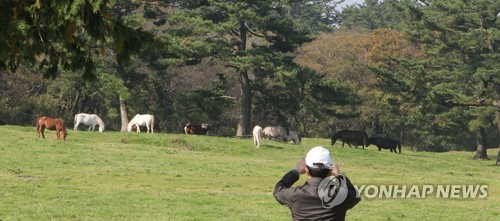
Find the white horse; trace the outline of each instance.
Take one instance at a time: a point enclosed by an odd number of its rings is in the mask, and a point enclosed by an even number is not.
[[[146,126],[147,128],[147,132],[148,134],[150,130],[152,134],[153,133],[154,123],[154,116],[149,114],[146,114],[142,115],[138,114],[134,116],[127,126],[127,128],[128,132],[132,132],[132,126],[135,125],[139,134],[140,130],[140,126]]]
[[[260,143],[263,135],[263,131],[262,127],[261,127],[258,125],[256,125],[253,129],[252,135],[253,133],[254,146],[255,144],[257,149],[258,148],[260,147]]]
[[[281,126],[266,126],[263,130],[263,136],[267,138],[276,140],[278,141],[287,142],[287,138],[289,134],[289,130]]]
[[[78,130],[78,126],[81,124],[83,124],[89,126],[88,131],[92,130],[93,132],[94,130],[96,125],[99,125],[99,132],[103,132],[105,128],[105,125],[101,118],[98,115],[94,114],[78,113],[80,114],[76,114],[74,118],[74,129],[75,131]]]

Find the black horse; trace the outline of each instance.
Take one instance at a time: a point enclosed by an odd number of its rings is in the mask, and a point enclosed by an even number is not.
[[[377,146],[379,151],[381,151],[381,149],[390,149],[391,152],[397,153],[396,147],[397,148],[399,149],[399,153],[401,153],[401,146],[400,142],[392,139],[377,137],[372,137],[368,139],[367,146],[368,146],[371,144],[373,144]]]
[[[351,144],[356,146],[357,147],[360,145],[364,148],[367,142],[368,137],[367,133],[363,131],[349,130],[343,130],[334,134],[331,138],[331,145],[333,146],[335,143],[337,139],[343,140],[342,141],[342,147],[344,147],[344,143],[347,143],[351,148]]]

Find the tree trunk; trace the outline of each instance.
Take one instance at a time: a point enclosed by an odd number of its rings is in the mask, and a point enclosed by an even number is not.
[[[125,99],[124,101],[120,95],[119,100],[120,107],[121,121],[121,132],[127,132],[127,126],[129,122],[128,120],[128,116],[126,106]]]
[[[251,94],[250,81],[248,75],[248,70],[238,70],[239,79],[241,88],[240,113],[237,128],[236,136],[247,135],[251,133],[250,129],[251,113],[251,99],[252,101]],[[240,43],[238,46],[238,51],[246,51],[247,45],[247,29],[245,21],[240,21],[239,27],[240,35]]]
[[[237,127],[237,131],[236,136],[249,135],[251,132],[250,124],[251,118],[251,90],[248,77],[248,74],[245,70],[244,72],[240,72],[241,95],[240,108],[240,114]]]
[[[499,111],[496,112],[496,120],[499,131],[500,131],[500,111]],[[498,166],[500,166],[500,144],[497,146],[499,147],[498,154],[496,162],[497,167]],[[497,90],[497,95],[499,98],[498,94],[500,94]],[[500,103],[500,101],[495,101],[497,102],[496,104]],[[498,105],[497,107],[496,105],[498,111]]]
[[[492,104],[496,107],[496,111],[497,110],[495,114],[497,126],[499,131],[500,131],[500,84],[495,82],[492,80],[490,81],[493,83],[493,87],[495,91],[496,100]],[[499,149],[497,158],[496,163],[497,166],[500,166],[500,144],[498,145]]]
[[[474,157],[474,159],[486,160],[487,158],[487,154],[486,150],[487,150],[485,135],[485,131],[484,127],[480,126],[479,126],[477,130],[477,148],[476,153]]]

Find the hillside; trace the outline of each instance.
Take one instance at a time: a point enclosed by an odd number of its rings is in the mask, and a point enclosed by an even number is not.
[[[367,198],[365,194],[361,203],[348,213],[348,220],[499,220],[500,190],[500,176],[494,161],[473,161],[473,152],[448,152],[444,153],[412,152],[404,148],[402,154],[395,154],[385,150],[379,152],[372,145],[366,149],[341,148],[339,142],[332,148],[328,139],[304,139],[301,145],[287,144],[264,140],[261,149],[255,149],[250,139],[239,139],[205,136],[187,136],[183,134],[138,134],[134,133],[70,131],[66,142],[55,141],[55,131],[46,131],[46,140],[37,138],[35,127],[0,126],[0,197],[0,220],[228,220],[290,220],[289,209],[278,204],[272,196],[274,185],[313,146],[321,145],[330,149],[334,159],[340,166],[341,170],[357,185],[459,185],[487,185],[487,195],[486,199],[450,198],[437,198],[432,193],[423,198]],[[489,156],[495,156],[499,149],[489,149]],[[303,176],[297,184],[301,184],[306,180]]]

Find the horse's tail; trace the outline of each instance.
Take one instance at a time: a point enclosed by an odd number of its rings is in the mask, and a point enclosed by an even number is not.
[[[154,125],[154,117],[155,119],[154,115],[151,115],[151,133],[153,133]]]
[[[399,152],[401,155],[401,145],[399,141],[397,143],[398,150],[399,148]]]
[[[39,129],[40,127],[39,122],[40,118],[37,118],[36,123],[36,128],[38,136],[40,137],[40,135],[39,132],[40,134]]]

